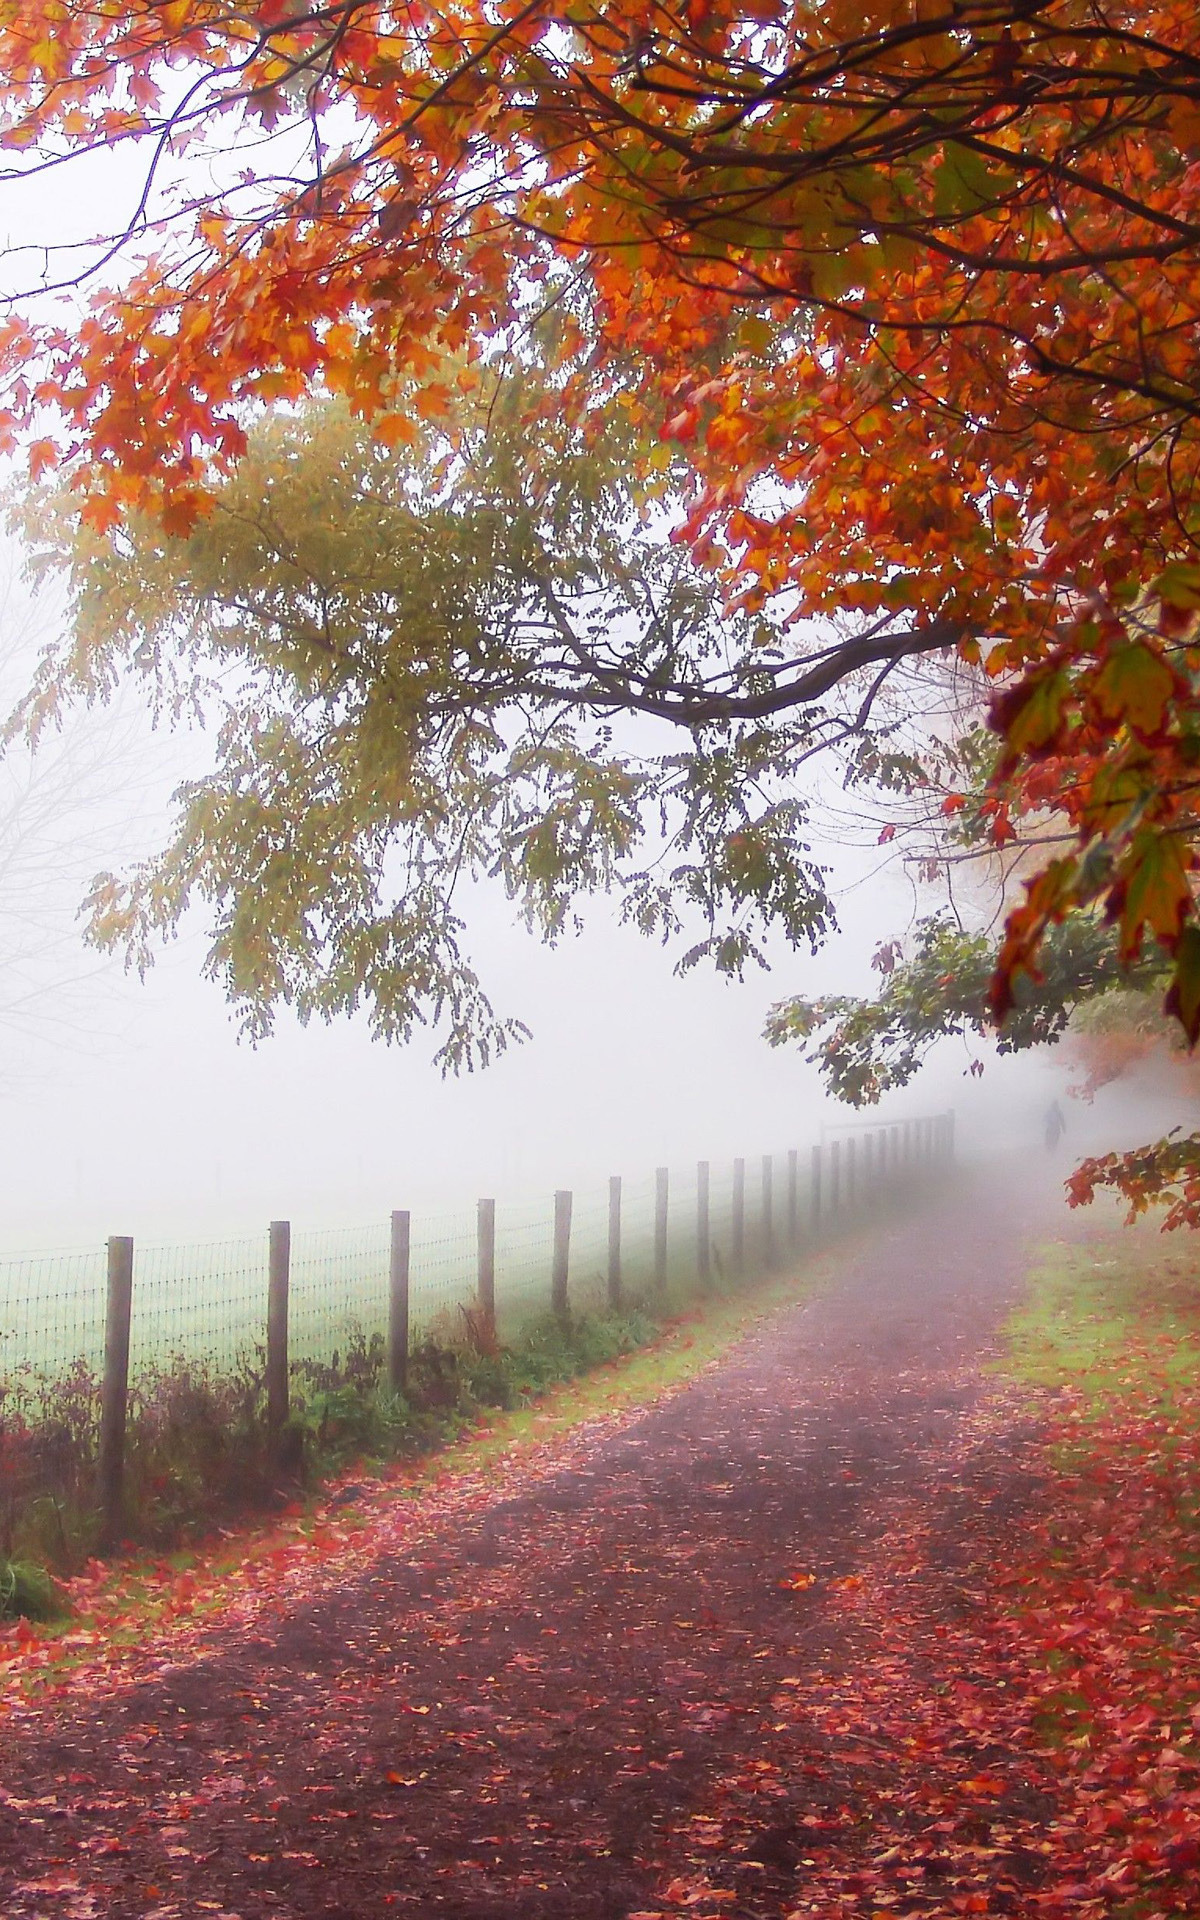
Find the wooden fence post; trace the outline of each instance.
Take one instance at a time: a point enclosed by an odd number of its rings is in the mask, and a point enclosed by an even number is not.
[[[840,1161],[840,1142],[835,1139],[830,1144],[829,1150],[830,1168],[830,1217],[836,1217],[840,1210],[841,1196]]]
[[[786,1225],[787,1246],[794,1249],[798,1241],[798,1189],[799,1181],[798,1170],[799,1154],[797,1149],[788,1150],[787,1163]]]
[[[765,1268],[774,1264],[776,1255],[774,1229],[774,1198],[773,1189],[774,1155],[763,1155],[761,1166],[762,1231],[761,1259]]]
[[[290,1221],[279,1220],[269,1223],[269,1267],[266,1376],[268,1429],[277,1435],[287,1422],[289,1409],[288,1342],[288,1316],[290,1269]]]
[[[134,1246],[132,1237],[110,1237],[107,1243],[107,1302],[98,1461],[98,1489],[102,1522],[100,1545],[105,1552],[118,1545],[124,1530],[124,1478]]]
[[[663,1166],[656,1170],[654,1250],[654,1277],[655,1291],[660,1297],[665,1293],[667,1285],[669,1180],[669,1170]]]
[[[710,1188],[710,1163],[705,1160],[697,1163],[697,1215],[696,1219],[697,1253],[697,1273],[699,1281],[706,1289],[710,1281],[711,1267]]]
[[[393,1392],[402,1393],[407,1388],[409,1335],[409,1295],[411,1228],[410,1212],[398,1209],[391,1214],[390,1260],[389,1265],[389,1375]]]
[[[733,1164],[731,1251],[731,1264],[734,1275],[741,1277],[744,1271],[745,1257],[745,1160],[737,1157]]]
[[[609,1182],[608,1229],[608,1271],[607,1280],[608,1302],[610,1310],[616,1311],[620,1308],[622,1295],[621,1229],[622,1225],[622,1181],[620,1176],[611,1176]]]
[[[810,1198],[811,1232],[814,1239],[820,1236],[822,1224],[822,1147],[818,1144],[811,1149],[811,1193]]]
[[[495,1282],[495,1215],[496,1203],[494,1198],[480,1198],[477,1202],[477,1302],[483,1336],[489,1345],[494,1342],[496,1331]]]
[[[569,1255],[573,1198],[571,1190],[557,1190],[554,1197],[554,1227],[552,1281],[552,1310],[561,1319],[569,1316]]]

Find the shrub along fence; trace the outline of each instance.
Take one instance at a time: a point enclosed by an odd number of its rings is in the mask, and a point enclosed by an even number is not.
[[[472,1211],[424,1216],[397,1209],[386,1224],[342,1232],[294,1233],[290,1221],[274,1220],[265,1236],[203,1245],[137,1247],[129,1236],[115,1236],[93,1254],[39,1255],[0,1260],[0,1537],[4,1530],[5,1476],[12,1503],[18,1454],[26,1463],[72,1443],[93,1474],[102,1545],[124,1531],[127,1433],[131,1401],[170,1378],[176,1419],[181,1396],[197,1401],[200,1383],[221,1377],[264,1408],[267,1443],[280,1453],[286,1444],[297,1376],[340,1381],[350,1352],[395,1396],[408,1393],[413,1362],[461,1346],[487,1356],[540,1315],[566,1324],[580,1315],[618,1313],[635,1300],[654,1312],[694,1294],[747,1282],[872,1211],[915,1191],[954,1157],[952,1113],[891,1123],[842,1126],[803,1155],[796,1149],[718,1168],[703,1160],[685,1172],[659,1167],[651,1180],[632,1184],[615,1175],[599,1192],[558,1191],[545,1206],[513,1205],[482,1197]],[[81,1452],[76,1425],[94,1428]]]

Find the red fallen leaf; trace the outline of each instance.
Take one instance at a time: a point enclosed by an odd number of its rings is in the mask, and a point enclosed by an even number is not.
[[[677,1906],[694,1906],[710,1901],[727,1901],[737,1896],[727,1890],[710,1888],[705,1881],[676,1877],[669,1882],[663,1891],[663,1897]]]
[[[1163,1868],[1174,1874],[1180,1874],[1200,1868],[1200,1839],[1193,1836],[1171,1843],[1162,1849],[1161,1856]]]

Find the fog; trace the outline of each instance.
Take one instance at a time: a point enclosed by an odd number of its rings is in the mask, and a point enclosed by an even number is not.
[[[282,1014],[275,1036],[255,1049],[241,1042],[221,990],[202,979],[204,921],[188,926],[143,982],[84,949],[77,914],[91,874],[123,867],[164,840],[172,787],[207,764],[203,739],[151,732],[135,703],[119,698],[112,708],[73,716],[32,767],[18,749],[8,755],[0,804],[0,1012],[5,1040],[0,1096],[5,1175],[3,1246],[49,1248],[91,1244],[114,1232],[173,1239],[240,1231],[280,1214],[314,1226],[378,1219],[393,1208],[469,1203],[479,1193],[518,1198],[705,1158],[715,1162],[803,1145],[854,1116],[827,1100],[799,1048],[773,1052],[760,1037],[767,1006],[789,992],[870,991],[873,949],[911,924],[915,896],[907,874],[870,847],[814,841],[814,853],[830,867],[841,929],[817,956],[769,945],[770,969],[735,983],[704,972],[676,978],[672,952],[619,927],[612,903],[592,903],[581,932],[551,951],[527,932],[501,892],[478,888],[471,903],[472,956],[498,1011],[526,1020],[533,1036],[481,1074],[445,1081],[430,1062],[437,1043],[426,1034],[405,1049],[374,1042],[363,1019],[304,1029]],[[967,1074],[978,1048],[947,1042],[908,1090],[877,1111],[883,1119],[955,1108],[960,1152],[979,1157],[1021,1151],[1038,1142],[1044,1108],[1071,1080],[1054,1052],[988,1061],[982,1079]],[[115,155],[76,181],[67,215],[32,183],[6,205],[8,248],[51,231],[64,244],[99,230],[130,183],[128,160]],[[1064,1153],[1142,1138],[1181,1117],[1152,1089],[1123,1086],[1090,1109],[1071,1104]],[[54,604],[31,608],[10,583],[0,638],[0,684],[11,697],[30,668]],[[10,252],[10,281],[28,271],[30,255]]]
[[[436,1041],[427,1033],[403,1049],[373,1040],[364,1018],[302,1028],[287,1015],[257,1049],[241,1041],[222,991],[201,977],[206,931],[199,915],[142,981],[83,947],[79,900],[95,870],[124,866],[164,838],[173,786],[205,763],[203,736],[152,732],[130,696],[71,716],[31,766],[21,749],[10,752],[0,833],[0,917],[10,933],[0,985],[7,1048],[2,1080],[7,1248],[83,1246],[115,1232],[174,1239],[241,1231],[280,1214],[316,1226],[378,1219],[393,1208],[467,1203],[482,1192],[515,1199],[706,1158],[715,1163],[806,1144],[855,1116],[827,1100],[799,1048],[771,1051],[760,1036],[767,1006],[789,992],[870,991],[873,948],[910,922],[915,897],[905,872],[868,847],[814,843],[833,873],[841,930],[816,957],[773,944],[770,969],[731,983],[703,971],[677,978],[675,954],[619,926],[611,901],[585,911],[583,931],[551,950],[529,933],[499,889],[476,888],[468,909],[474,959],[497,1008],[528,1022],[533,1037],[477,1075],[445,1080],[431,1063]],[[947,1042],[907,1092],[878,1110],[885,1119],[955,1107],[961,1149],[970,1156],[1020,1150],[1038,1140],[1043,1108],[1069,1079],[1053,1054],[989,1062],[981,1080],[966,1072],[976,1050]],[[54,602],[30,609],[19,586],[9,585],[3,688],[10,694],[31,665]],[[1132,1124],[1128,1088],[1119,1102],[1069,1111],[1068,1146],[1107,1142],[1116,1115]]]

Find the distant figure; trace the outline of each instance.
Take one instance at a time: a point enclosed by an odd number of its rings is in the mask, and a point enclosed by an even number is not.
[[[1045,1114],[1044,1129],[1045,1144],[1047,1151],[1054,1151],[1065,1130],[1065,1118],[1056,1098]]]

